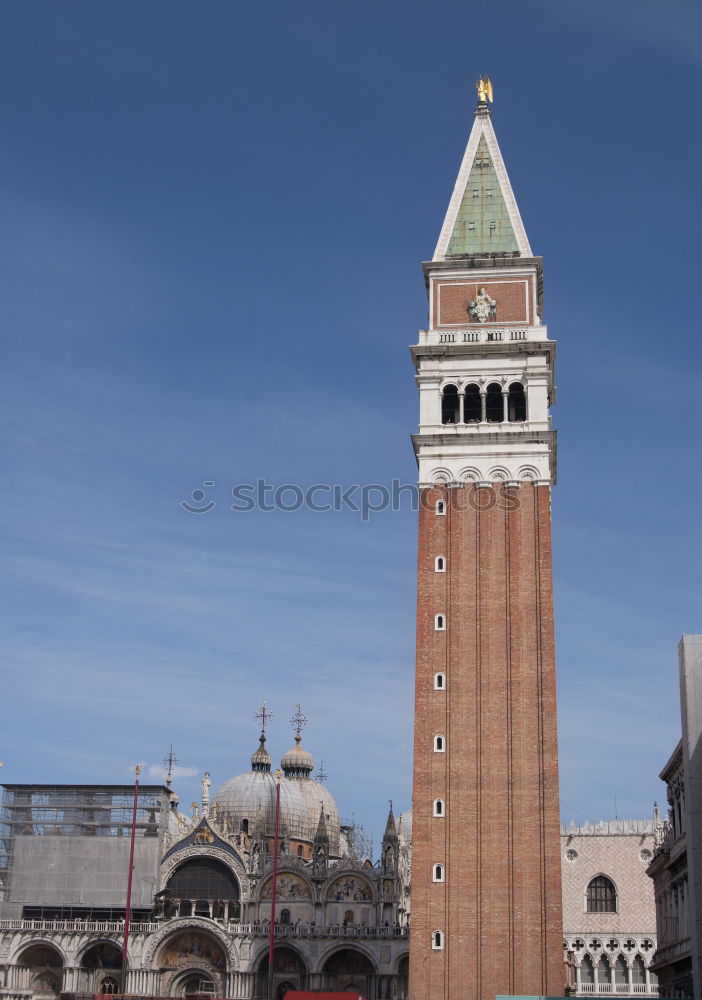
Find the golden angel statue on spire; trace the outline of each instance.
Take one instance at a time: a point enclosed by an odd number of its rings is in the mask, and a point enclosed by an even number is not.
[[[476,89],[478,93],[479,103],[486,103],[488,99],[492,104],[493,100],[493,86],[488,76],[482,76],[476,83]]]

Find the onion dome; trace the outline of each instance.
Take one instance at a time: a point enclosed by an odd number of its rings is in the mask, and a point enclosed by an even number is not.
[[[270,772],[271,769],[272,759],[265,747],[266,738],[263,730],[260,736],[260,743],[258,748],[251,757],[251,761],[252,771]]]
[[[314,761],[311,754],[301,746],[301,735],[298,733],[295,738],[295,745],[292,749],[285,753],[281,759],[281,767],[286,778],[295,777],[306,777],[308,778],[314,767]]]

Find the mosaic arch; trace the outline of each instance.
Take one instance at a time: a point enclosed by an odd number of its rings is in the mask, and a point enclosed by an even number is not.
[[[277,884],[276,894],[277,900],[308,900],[312,898],[310,887],[306,881],[300,876],[294,873],[282,873],[277,876],[276,884]],[[260,895],[260,900],[270,899],[272,887],[272,876],[263,884]]]
[[[327,890],[326,897],[328,901],[351,902],[372,901],[373,897],[372,889],[366,880],[355,875],[345,875],[334,880]]]
[[[169,971],[183,970],[195,966],[219,972],[226,972],[227,962],[224,950],[215,937],[205,931],[198,929],[185,929],[177,932],[163,943],[159,952],[158,965]]]
[[[161,961],[155,957],[160,956],[170,942],[174,940],[179,934],[188,932],[192,933],[201,932],[208,940],[218,945],[224,955],[228,957],[232,967],[236,967],[238,959],[238,949],[234,940],[228,937],[219,926],[213,925],[212,921],[197,917],[185,917],[171,920],[158,931],[150,935],[145,946],[142,963],[143,967],[157,967]]]

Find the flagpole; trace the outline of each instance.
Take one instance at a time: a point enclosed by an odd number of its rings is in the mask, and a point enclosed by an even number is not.
[[[268,980],[268,1000],[273,1000],[273,972],[275,937],[276,903],[278,858],[279,848],[279,828],[280,806],[280,780],[282,773],[279,769],[275,774],[276,780],[276,800],[274,842],[273,873],[272,879],[271,902],[270,936],[269,949]]]
[[[130,849],[125,921],[122,955],[122,992],[126,992],[127,965],[130,921],[134,855],[137,812],[139,778],[141,767],[137,764],[134,791]]]

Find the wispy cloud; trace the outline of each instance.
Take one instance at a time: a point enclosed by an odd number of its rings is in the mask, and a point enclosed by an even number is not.
[[[200,769],[196,767],[184,767],[176,765],[171,770],[171,774],[174,779],[181,778],[195,777],[200,773]],[[150,777],[165,780],[168,773],[166,769],[163,765],[152,764],[148,764],[145,769]]]

